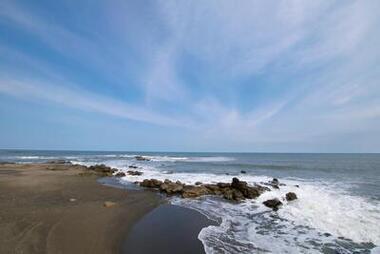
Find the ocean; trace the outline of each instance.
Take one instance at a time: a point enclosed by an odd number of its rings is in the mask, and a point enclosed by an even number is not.
[[[117,179],[125,186],[134,186],[133,182],[149,178],[177,180],[191,185],[198,181],[205,183],[230,182],[233,176],[251,184],[265,182],[275,178],[286,185],[260,195],[258,199],[235,203],[229,202],[216,197],[207,196],[197,199],[183,199],[176,197],[168,198],[172,204],[197,210],[219,224],[203,228],[198,237],[203,243],[206,253],[380,253],[380,189],[380,154],[339,154],[231,153],[179,153],[145,152],[45,151],[9,150],[0,150],[0,161],[6,161],[22,163],[35,162],[44,162],[49,160],[64,159],[78,164],[91,165],[102,163],[125,172],[130,165],[138,166],[143,175],[139,176],[127,176]],[[283,205],[276,213],[266,207],[261,202],[271,198],[283,198],[288,191],[296,192],[298,199],[290,202],[283,201]],[[146,156],[151,161],[139,161],[135,159],[136,155]]]

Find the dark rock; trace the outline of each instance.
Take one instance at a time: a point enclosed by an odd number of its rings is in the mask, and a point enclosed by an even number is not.
[[[238,190],[236,189],[228,189],[223,193],[223,197],[228,200],[240,201],[244,199],[244,195]]]
[[[198,181],[194,183],[196,184],[194,185],[202,185],[202,182]]]
[[[167,182],[165,182],[159,186],[161,187],[159,188],[161,192],[164,192],[169,195],[180,194],[182,191],[184,187],[181,183]]]
[[[220,182],[216,184],[218,185],[217,186],[220,188],[230,188],[231,186],[231,184],[230,183],[226,183]]]
[[[282,204],[282,203],[279,199],[275,198],[273,199],[267,200],[263,202],[264,205],[268,207],[274,209],[272,210],[277,211]]]
[[[210,193],[209,189],[204,186],[198,186],[186,185],[188,186],[184,186],[182,192],[182,197],[185,198],[192,198],[199,197],[205,195],[210,194]]]
[[[218,185],[212,184],[206,184],[202,186],[206,187],[209,190],[210,194],[217,195],[221,195],[223,193],[221,189]]]
[[[288,201],[292,201],[296,199],[297,199],[297,195],[293,192],[288,192],[286,195],[286,200]]]
[[[114,169],[103,164],[99,164],[92,166],[88,167],[88,169],[93,171],[97,173],[98,175],[103,176],[112,176],[117,170],[118,169]]]
[[[138,167],[139,166],[131,165],[128,167],[132,169],[137,169]]]
[[[278,185],[279,184],[279,180],[277,178],[273,178],[271,182],[273,184],[277,184]]]
[[[299,185],[293,185],[298,188],[299,188]]]
[[[114,175],[117,177],[123,177],[127,175],[123,172],[119,172]]]
[[[140,183],[140,186],[150,188],[159,188],[163,183],[162,181],[155,179],[144,179],[143,182]]]
[[[244,174],[248,173],[244,170],[241,170],[240,173]]]
[[[142,172],[138,171],[128,170],[127,173],[128,175],[139,176],[143,174]]]
[[[150,161],[150,159],[143,156],[135,156],[135,159],[139,161]]]

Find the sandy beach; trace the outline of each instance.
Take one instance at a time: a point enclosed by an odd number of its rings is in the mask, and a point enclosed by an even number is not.
[[[131,226],[145,214],[159,205],[163,201],[155,193],[147,191],[127,191],[102,185],[96,181],[97,176],[78,176],[84,170],[80,167],[67,165],[31,164],[24,165],[16,164],[2,164],[0,168],[0,253],[119,253],[121,244]],[[110,208],[103,205],[106,201],[114,202]]]

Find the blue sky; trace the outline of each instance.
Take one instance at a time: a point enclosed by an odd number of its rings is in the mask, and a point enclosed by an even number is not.
[[[156,1],[13,1],[0,0],[0,148],[112,150],[191,151],[300,152],[380,152],[380,1],[317,1],[280,0],[276,1],[174,1],[170,0]]]

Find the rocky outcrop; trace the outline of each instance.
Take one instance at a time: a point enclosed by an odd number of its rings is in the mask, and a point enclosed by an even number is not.
[[[143,172],[139,171],[128,170],[127,173],[128,175],[139,176],[143,174]]]
[[[275,198],[273,199],[267,200],[263,202],[264,205],[268,207],[273,209],[273,211],[277,211],[282,204],[282,203],[279,199]]]
[[[204,186],[199,186],[187,185],[189,186],[184,186],[182,192],[182,197],[185,198],[192,198],[199,197],[205,195],[210,194],[209,189]]]
[[[292,201],[297,199],[297,195],[293,192],[288,192],[286,195],[286,200],[288,201]]]
[[[148,188],[159,188],[163,182],[159,180],[155,179],[144,179],[140,184],[140,186]]]
[[[88,170],[90,170],[94,172],[96,172],[97,175],[102,176],[111,176],[118,170],[107,166],[103,164],[98,164],[93,166],[88,167]]]
[[[117,177],[123,177],[127,175],[123,172],[119,172],[114,175]]]
[[[195,185],[187,185],[180,182],[173,182],[169,180],[165,180],[164,182],[154,179],[146,179],[140,183],[140,186],[150,188],[155,188],[168,195],[179,195],[185,198],[192,198],[199,197],[205,195],[215,195],[220,196],[228,200],[235,201],[240,201],[246,199],[252,199],[256,198],[261,195],[264,191],[268,191],[271,189],[259,185],[251,186],[248,185],[247,182],[241,181],[237,178],[233,178],[232,183],[224,183],[220,182],[216,184],[203,184],[199,182]]]
[[[135,156],[135,159],[138,161],[150,161],[150,159],[146,157],[142,156]]]

